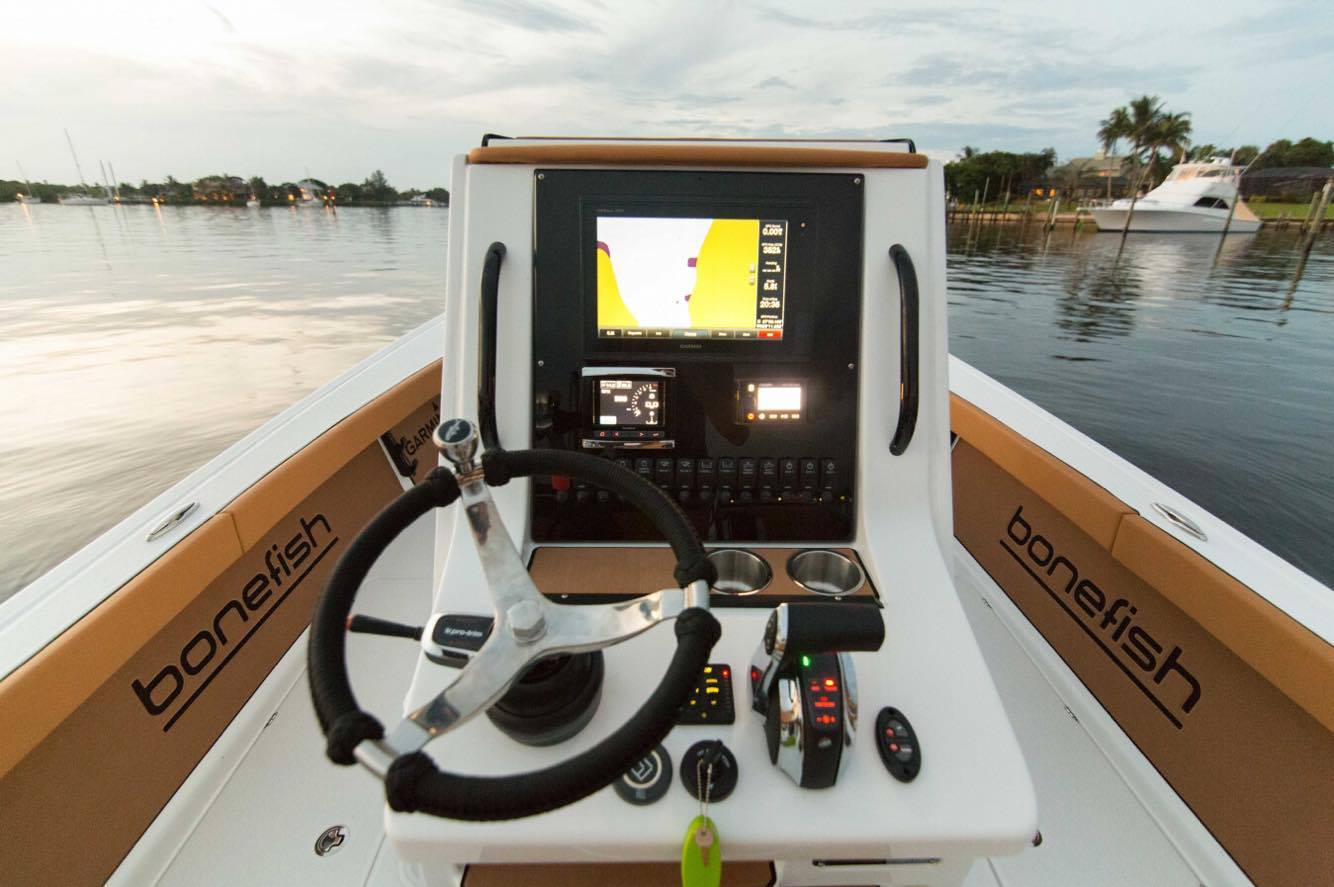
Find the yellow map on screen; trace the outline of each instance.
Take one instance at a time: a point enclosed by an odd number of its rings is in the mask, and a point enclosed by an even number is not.
[[[752,329],[756,327],[757,293],[756,265],[760,238],[759,219],[728,219],[599,217],[597,221],[597,298],[599,327],[654,328]]]

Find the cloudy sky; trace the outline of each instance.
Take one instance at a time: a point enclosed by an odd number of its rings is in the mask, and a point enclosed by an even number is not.
[[[190,178],[221,171],[282,181],[313,175],[335,183],[361,179],[378,166],[400,187],[447,184],[450,156],[476,143],[481,132],[565,134],[913,137],[930,154],[949,159],[964,145],[1022,151],[1054,146],[1062,158],[1092,153],[1098,121],[1113,107],[1144,91],[1162,96],[1172,110],[1192,111],[1197,142],[1261,144],[1282,137],[1334,138],[1334,20],[1328,2],[1066,2],[1015,0],[973,6],[924,3],[636,2],[629,0],[463,0],[459,2],[300,0],[133,0],[129,3],[9,0],[0,44],[0,178],[16,177],[19,162],[33,179],[75,180],[61,128],[69,128],[87,174],[108,159],[121,180]]]

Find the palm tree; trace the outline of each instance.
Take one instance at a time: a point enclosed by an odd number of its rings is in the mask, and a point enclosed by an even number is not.
[[[1109,155],[1113,154],[1120,139],[1130,136],[1131,120],[1125,108],[1121,107],[1113,110],[1107,119],[1101,121],[1101,127],[1098,132],[1098,137],[1104,151]]]
[[[1136,171],[1147,162],[1148,166],[1143,175],[1137,176],[1136,191],[1146,176],[1151,180],[1160,149],[1167,149],[1173,153],[1180,153],[1189,143],[1191,125],[1188,113],[1171,113],[1164,110],[1162,100],[1157,96],[1144,95],[1112,111],[1107,119],[1102,121],[1098,136],[1104,148],[1110,151],[1122,138],[1131,144],[1130,157]]]
[[[1180,157],[1184,155],[1190,141],[1189,137],[1192,127],[1189,113],[1163,113],[1149,131],[1150,143],[1150,158],[1149,177],[1152,182],[1155,167],[1159,160],[1159,149],[1166,150],[1169,161],[1172,156]]]

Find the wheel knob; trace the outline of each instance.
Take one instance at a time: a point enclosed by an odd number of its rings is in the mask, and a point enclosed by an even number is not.
[[[460,471],[471,468],[479,443],[475,426],[470,422],[460,417],[443,421],[433,432],[433,441],[449,461]]]

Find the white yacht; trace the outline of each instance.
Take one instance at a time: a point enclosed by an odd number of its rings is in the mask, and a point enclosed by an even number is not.
[[[1139,469],[948,353],[943,166],[903,144],[519,139],[483,145],[454,160],[443,313],[288,409],[0,606],[0,881],[15,885],[347,885],[351,887],[895,885],[899,887],[1215,887],[1331,884],[1334,855],[1334,593]],[[97,484],[96,464],[67,469]]]
[[[1222,232],[1226,226],[1229,233],[1254,233],[1262,224],[1239,194],[1239,179],[1245,168],[1232,165],[1228,158],[1215,157],[1206,162],[1184,163],[1175,166],[1162,184],[1134,202],[1127,198],[1116,200],[1109,205],[1089,208],[1100,231],[1123,231],[1127,214],[1131,214],[1129,230],[1133,232]]]

